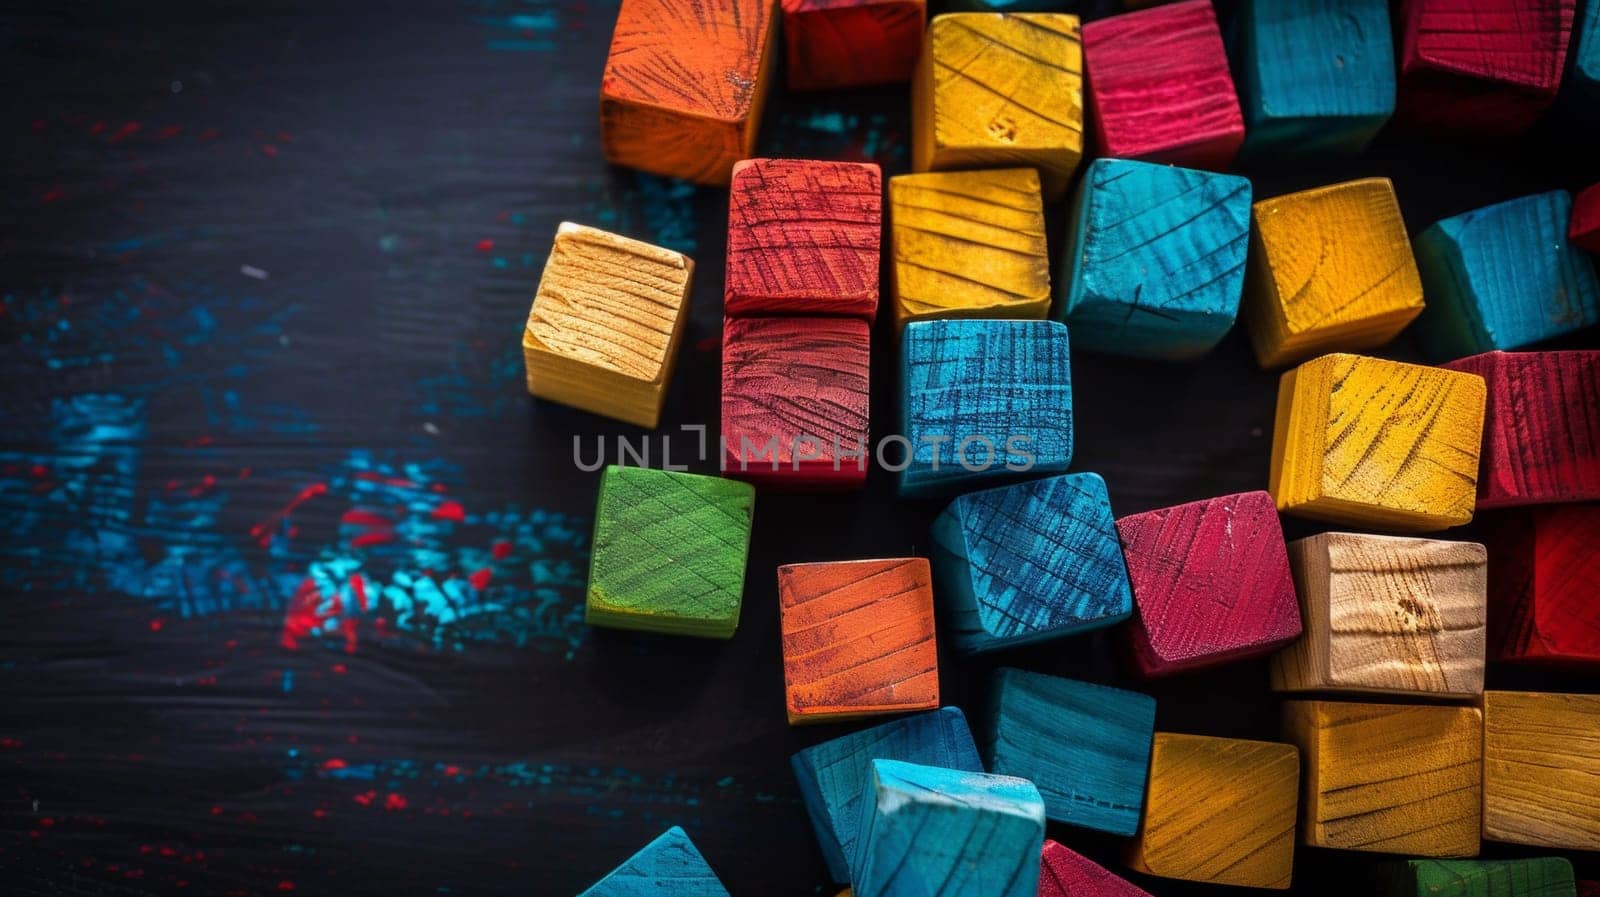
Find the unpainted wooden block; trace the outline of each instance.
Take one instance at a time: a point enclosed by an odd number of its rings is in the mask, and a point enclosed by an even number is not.
[[[1097,864],[1055,841],[1046,839],[1043,847],[1038,897],[1151,897],[1148,893]]]
[[[1600,735],[1600,695],[1486,691],[1483,698],[1483,834],[1486,839],[1545,847],[1593,851],[1600,850]]]
[[[698,850],[681,827],[673,826],[601,880],[581,893],[578,897],[647,897],[667,893],[680,897],[728,897],[728,893]]]
[[[1414,859],[1393,864],[1380,876],[1384,897],[1575,897],[1572,865],[1566,858],[1546,858],[1483,860],[1448,860]]]
[[[1575,667],[1600,667],[1600,551],[1600,505],[1570,505],[1495,516],[1484,534],[1489,550],[1489,595],[1490,657],[1496,660],[1532,662]]]
[[[1575,195],[1569,221],[1568,238],[1571,243],[1592,254],[1600,254],[1600,183],[1596,183]],[[1591,4],[1589,16],[1600,23],[1600,4]],[[1596,35],[1591,39],[1596,45],[1600,45],[1600,24],[1596,24]],[[1600,51],[1596,55],[1597,81],[1600,81]]]
[[[786,45],[787,87],[792,91],[809,91],[905,82],[911,79],[922,44],[926,14],[926,0],[781,0]]]

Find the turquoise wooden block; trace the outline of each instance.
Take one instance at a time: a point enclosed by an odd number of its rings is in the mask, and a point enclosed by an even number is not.
[[[1004,667],[995,673],[983,748],[989,772],[1032,780],[1042,794],[1048,819],[1126,836],[1135,834],[1139,825],[1154,728],[1156,701],[1140,693]]]
[[[1245,279],[1252,195],[1251,182],[1242,177],[1137,161],[1104,158],[1093,161],[1076,191],[1054,316],[1067,323],[1075,348],[1139,357],[1173,360],[1192,359],[1212,349],[1234,324]]]
[[[677,897],[728,897],[727,891],[682,828],[673,826],[594,885],[581,893],[578,897],[658,897],[667,893]]]
[[[1581,19],[1575,23],[1571,49],[1572,57],[1570,80],[1580,90],[1585,92],[1591,102],[1600,102],[1600,0],[1587,0]]]
[[[795,754],[791,760],[806,808],[831,875],[838,883],[851,881],[850,864],[855,858],[863,795],[873,759],[888,759],[979,773],[984,769],[964,714],[956,707],[945,708],[912,715],[815,745]]]
[[[1051,477],[967,494],[952,501],[932,525],[932,566],[936,581],[936,599],[946,613],[939,626],[950,644],[965,652],[978,652],[1046,640],[1109,626],[1127,619],[1132,613],[1132,594],[1104,479],[1094,473]]]
[[[854,888],[856,897],[933,897],[940,894],[968,897],[1034,897],[1037,891],[1045,821],[1043,801],[1033,783],[1017,778],[937,768],[891,760],[874,760],[865,793]]]
[[[1514,349],[1600,323],[1600,284],[1588,255],[1567,242],[1567,230],[1572,200],[1568,191],[1560,190],[1524,197],[1438,221],[1412,241],[1424,286],[1425,308],[1416,325],[1425,351],[1438,360],[1448,360],[1489,351]]]

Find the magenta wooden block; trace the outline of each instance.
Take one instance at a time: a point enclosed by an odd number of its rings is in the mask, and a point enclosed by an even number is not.
[[[1038,897],[1152,897],[1147,892],[1057,842],[1047,839],[1043,846]]]

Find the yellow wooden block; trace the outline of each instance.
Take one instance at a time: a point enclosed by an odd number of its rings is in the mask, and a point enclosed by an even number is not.
[[[1474,508],[1486,388],[1481,376],[1349,354],[1331,354],[1309,361],[1285,373],[1280,380],[1269,486],[1280,511],[1347,525],[1413,531],[1436,530],[1469,522]]]
[[[1300,838],[1306,844],[1320,847],[1433,857],[1473,857],[1479,852],[1482,714],[1477,708],[1428,705],[1396,705],[1325,701],[1288,701],[1283,710],[1283,737],[1299,746],[1305,771],[1300,807]]]
[[[1298,751],[1290,744],[1157,732],[1153,739],[1143,822],[1126,858],[1130,866],[1141,872],[1171,878],[1264,888],[1287,889],[1292,877],[1299,770]]]
[[[654,427],[658,422],[688,310],[693,261],[682,254],[583,225],[561,223],[522,336],[529,393],[533,395],[645,427]]]
[[[1040,171],[1045,196],[1053,201],[1064,194],[1083,155],[1083,59],[1078,16],[1052,13],[959,13],[936,16],[927,27],[923,51],[913,81],[912,167],[916,171],[1032,165]]]
[[[1545,847],[1600,851],[1600,695],[1487,691],[1483,698],[1484,729],[1483,832],[1486,839]]]

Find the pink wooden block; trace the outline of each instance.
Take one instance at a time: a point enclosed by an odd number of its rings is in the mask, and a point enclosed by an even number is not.
[[[1055,841],[1046,839],[1043,846],[1038,897],[1151,897],[1148,893]]]
[[[1569,241],[1591,253],[1600,254],[1600,182],[1584,190],[1574,198],[1569,228]]]

